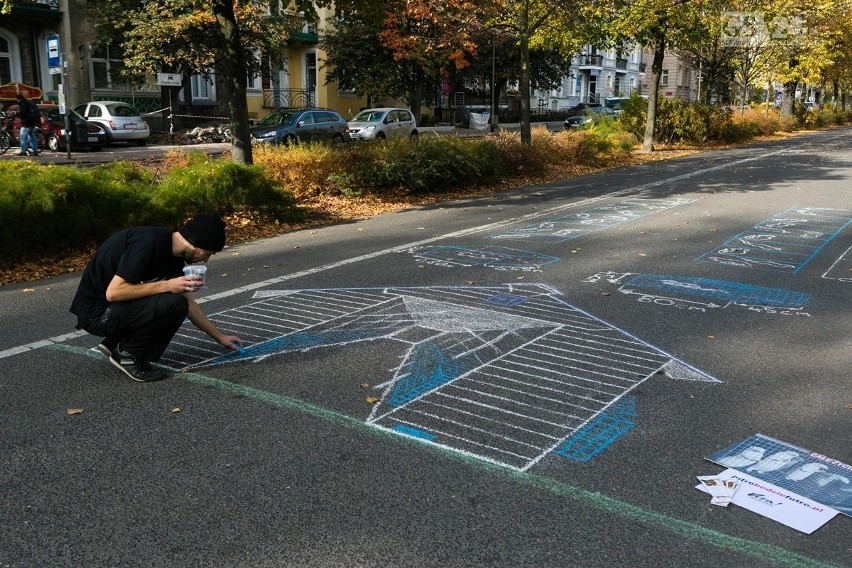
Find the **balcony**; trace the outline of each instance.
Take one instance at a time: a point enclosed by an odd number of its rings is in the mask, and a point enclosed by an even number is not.
[[[289,107],[294,108],[299,108],[316,106],[315,95],[312,91],[304,89],[263,89],[263,107],[276,109]]]
[[[603,55],[599,54],[593,55],[579,55],[579,67],[581,70],[588,69],[603,69]]]
[[[617,60],[616,58],[615,66],[616,70],[621,71],[626,71],[628,66],[628,59],[619,58]]]
[[[37,19],[41,17],[53,20],[61,19],[62,14],[59,9],[59,0],[46,0],[28,1],[18,0],[12,4],[11,15],[16,16],[24,17],[28,19],[33,18]]]

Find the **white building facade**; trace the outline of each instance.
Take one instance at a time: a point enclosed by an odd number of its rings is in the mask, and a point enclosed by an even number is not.
[[[638,46],[619,49],[599,50],[591,46],[586,46],[580,53],[572,58],[572,63],[568,74],[557,89],[546,91],[535,90],[531,100],[531,109],[542,112],[566,110],[580,103],[602,103],[609,97],[629,97],[645,80],[645,65],[642,61],[642,49]]]

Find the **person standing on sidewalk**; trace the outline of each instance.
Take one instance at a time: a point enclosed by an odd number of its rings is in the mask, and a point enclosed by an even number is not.
[[[183,276],[184,265],[208,261],[212,255],[225,248],[225,224],[217,214],[199,214],[175,231],[158,227],[133,227],[124,229],[109,237],[97,250],[85,269],[70,309],[78,318],[77,328],[104,338],[97,348],[109,358],[110,363],[135,381],[150,382],[165,378],[164,373],[150,365],[160,358],[187,316],[192,323],[223,347],[234,351],[243,341],[235,335],[225,335],[209,320],[192,296],[199,283],[196,277]]]
[[[21,149],[19,155],[26,156],[28,146],[31,146],[33,156],[39,156],[38,145],[35,132],[41,121],[41,113],[36,103],[26,98],[22,94],[18,93],[16,98],[18,102],[18,113],[21,120],[20,143]]]

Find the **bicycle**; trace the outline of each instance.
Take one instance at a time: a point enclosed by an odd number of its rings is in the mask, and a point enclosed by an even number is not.
[[[12,120],[8,119],[5,112],[0,111],[0,154],[4,154],[8,151],[10,147],[17,147],[20,145],[18,140],[15,137],[13,131]]]

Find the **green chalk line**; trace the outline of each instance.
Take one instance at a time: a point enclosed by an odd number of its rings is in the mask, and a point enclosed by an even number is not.
[[[174,378],[263,402],[275,407],[289,409],[335,423],[342,426],[375,434],[381,434],[390,439],[418,444],[431,450],[436,450],[449,457],[491,472],[505,475],[522,484],[560,496],[572,499],[607,513],[670,532],[687,539],[699,541],[710,546],[745,555],[773,565],[794,568],[843,568],[838,565],[818,560],[772,545],[734,536],[687,521],[640,507],[597,492],[590,491],[545,477],[501,467],[427,442],[413,437],[404,436],[371,426],[363,421],[310,403],[243,385],[195,373],[175,373]],[[57,344],[53,348],[103,359],[102,354],[86,349]]]

